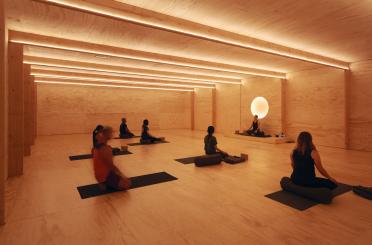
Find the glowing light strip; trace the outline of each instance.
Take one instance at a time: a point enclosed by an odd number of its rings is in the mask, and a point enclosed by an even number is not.
[[[22,63],[26,64],[38,66],[43,66],[55,68],[60,68],[89,71],[108,73],[111,75],[115,76],[122,75],[136,75],[152,77],[163,78],[177,79],[184,80],[189,82],[202,83],[214,84],[218,83],[235,84],[240,85],[241,83],[242,82],[237,82],[227,81],[215,79],[211,80],[212,79],[190,78],[180,77],[164,75],[163,74],[157,75],[153,75],[144,73],[136,72],[126,72],[113,69],[112,70],[108,69],[98,69],[86,67],[76,66],[59,65],[40,62],[26,61]],[[236,77],[224,76],[218,75],[219,78],[223,78],[240,80],[241,78]],[[184,74],[191,75],[195,75],[195,73],[191,74],[186,73]],[[42,68],[35,68],[38,69],[44,69]],[[50,69],[45,69],[48,70],[52,70]]]
[[[41,81],[35,80],[36,83],[50,84],[69,85],[91,86],[99,87],[103,87],[122,88],[140,89],[153,90],[158,90],[173,91],[177,91],[192,92],[195,90],[191,89],[178,89],[166,88],[146,87],[118,85],[99,84],[89,83],[79,83],[65,82],[45,81]]]
[[[71,76],[53,75],[48,75],[37,73],[31,73],[31,75],[41,78],[49,78],[54,79],[52,78],[64,79],[79,80],[83,81],[100,82],[116,83],[123,84],[138,84],[143,85],[164,86],[176,87],[195,88],[215,88],[214,84],[209,86],[207,85],[188,85],[172,83],[168,83],[150,82],[139,82],[135,81],[115,80],[107,79],[95,78],[91,78],[75,76]]]
[[[113,57],[122,58],[152,62],[160,63],[164,64],[175,65],[194,68],[199,68],[211,70],[215,70],[227,72],[231,72],[249,75],[254,75],[258,76],[271,77],[285,79],[285,76],[266,74],[264,73],[250,72],[238,69],[228,68],[221,68],[213,66],[201,65],[179,62],[175,61],[171,62],[172,61],[166,61],[159,59],[146,58],[142,57],[138,57],[131,55],[119,55],[114,53],[97,51],[86,49],[68,47],[61,45],[54,45],[23,40],[11,39],[9,42],[22,44],[27,45],[43,47],[56,49],[63,50],[79,52],[92,54],[109,56]]]
[[[99,10],[93,7],[84,6],[84,7],[71,3],[66,3],[65,1],[57,0],[45,0],[45,1],[62,5],[81,10],[108,16],[114,18],[137,23],[152,27],[164,29],[184,34],[202,38],[210,40],[247,48],[269,53],[287,57],[315,63],[334,67],[346,70],[349,70],[349,66],[340,65],[335,63],[324,61],[317,59],[305,57],[301,55],[298,55],[280,51],[241,42],[233,40],[228,40],[221,38],[217,36],[209,35],[205,35],[204,33],[187,30],[187,31],[181,29],[160,24],[156,24],[136,18],[124,16],[118,14],[110,13],[104,10]]]

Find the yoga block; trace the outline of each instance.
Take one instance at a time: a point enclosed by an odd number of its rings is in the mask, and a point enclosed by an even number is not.
[[[294,184],[291,180],[291,179],[287,177],[283,177],[280,183],[283,190],[286,191],[290,192],[295,194],[312,200],[321,203],[327,204],[331,203],[331,202],[333,198],[332,192],[330,189],[326,188],[318,188],[306,187]]]
[[[206,155],[198,157],[195,158],[194,163],[195,161],[195,166],[200,167],[214,165],[220,164],[222,161],[222,156],[219,154],[214,154],[212,155]]]

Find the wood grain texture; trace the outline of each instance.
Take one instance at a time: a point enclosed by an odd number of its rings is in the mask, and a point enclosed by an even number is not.
[[[227,135],[234,133],[238,129],[240,128],[240,89],[241,89],[240,85],[229,85],[217,85],[216,88],[216,128],[217,132]]]
[[[101,245],[123,244],[132,245],[204,245],[208,244],[225,245],[242,245],[246,244],[263,245],[327,244],[348,245],[352,244],[369,245],[372,238],[372,212],[370,202],[350,192],[335,198],[331,205],[318,205],[302,213],[267,198],[264,196],[280,189],[279,182],[282,176],[290,174],[289,154],[293,148],[294,144],[266,144],[225,137],[217,133],[218,145],[232,154],[249,153],[249,162],[235,165],[223,164],[206,168],[197,168],[193,166],[176,163],[173,159],[203,153],[203,132],[180,130],[161,130],[153,133],[164,136],[172,143],[146,147],[136,147],[131,150],[134,154],[114,159],[116,165],[129,177],[161,171],[165,171],[177,177],[175,181],[89,199],[82,200],[76,190],[77,186],[94,183],[91,159],[73,163],[68,160],[68,155],[88,152],[91,146],[91,135],[40,136],[33,150],[33,154],[25,164],[25,174],[20,178],[16,178],[8,183],[7,192],[14,193],[7,202],[11,205],[7,217],[7,224],[0,229],[0,243],[8,245],[80,244]],[[339,181],[354,185],[372,186],[372,167],[370,163],[372,153],[351,151],[326,147],[319,147],[325,168]],[[117,140],[110,142],[111,146],[120,146],[121,142]]]
[[[351,83],[349,97],[350,95],[349,102],[350,100],[349,109],[349,145],[351,149],[365,150],[372,151],[372,83],[371,85],[372,77],[372,61],[370,60],[368,61],[356,62],[351,65],[352,70],[351,73]]]
[[[5,224],[5,180],[7,176],[7,138],[7,129],[6,125],[7,119],[7,96],[8,96],[6,88],[7,79],[6,76],[6,65],[7,61],[6,52],[6,46],[7,40],[6,36],[5,15],[5,10],[4,1],[0,1],[0,225]]]
[[[287,47],[270,42],[242,35],[225,30],[219,29],[193,22],[167,15],[126,4],[113,0],[107,0],[103,2],[99,0],[67,0],[62,3],[57,1],[56,4],[62,7],[73,8],[83,12],[94,13],[98,15],[102,15],[108,17],[113,17],[118,19],[153,28],[181,34],[186,36],[190,36],[204,40],[208,40],[213,42],[226,44],[231,46],[235,46],[264,53],[285,57],[291,57],[302,61],[309,59],[323,64],[330,61],[336,65],[348,66],[347,62],[338,61],[334,59]],[[36,0],[48,4],[49,0]],[[89,11],[84,10],[89,7]]]
[[[117,0],[121,2],[154,11],[221,29],[265,40],[331,57],[337,57],[342,60],[354,61],[371,59],[372,53],[369,47],[372,40],[372,35],[369,27],[372,20],[370,13],[372,8],[369,1],[361,1],[355,0],[334,2],[321,0],[307,1],[286,0],[276,1],[270,0],[266,1],[256,0],[245,1],[233,0],[228,1],[222,0],[206,0],[202,1],[188,0],[177,1],[171,0],[154,0],[150,1],[140,0]]]
[[[234,65],[274,71],[279,72],[284,72],[322,67],[322,66],[306,62],[272,55],[213,42],[171,32],[160,30],[99,16],[94,15],[74,10],[61,8],[57,6],[52,6],[27,0],[6,0],[9,7],[8,17],[10,21],[9,26],[10,29],[28,32],[33,27],[38,27],[33,29],[33,34],[50,35],[52,32],[55,37],[78,40],[84,42],[92,42],[93,39],[96,44],[107,45],[117,47],[123,47],[125,43],[125,48],[192,59],[197,59],[214,62],[226,63]]]
[[[23,174],[24,139],[24,95],[23,72],[23,45],[10,43],[8,50],[8,120],[8,176],[11,177]]]
[[[194,128],[195,130],[199,130],[206,131],[208,126],[213,125],[213,91],[214,90],[210,89],[196,88],[194,94]]]
[[[253,120],[253,116],[251,112],[251,104],[254,98],[261,96],[267,100],[269,104],[269,110],[268,115],[264,118],[260,120],[262,130],[263,130],[269,134],[279,134],[282,130],[282,92],[281,94],[282,86],[282,79],[268,78],[253,77],[251,78],[243,80],[242,88],[241,105],[241,130],[246,130],[250,127]]]
[[[346,125],[345,118],[345,92],[344,71],[330,68],[323,68],[321,69],[290,73],[287,75],[288,79],[286,83],[286,99],[285,103],[286,107],[286,132],[291,138],[296,139],[299,132],[303,131],[307,131],[311,132],[316,140],[317,144],[321,145],[345,148],[345,129]]]
[[[191,128],[191,108],[190,93],[186,92],[162,91],[156,91],[132,89],[126,89],[106,88],[98,89],[91,87],[60,85],[52,85],[38,84],[37,89],[37,106],[38,104],[37,113],[38,135],[70,134],[85,133],[91,132],[97,124],[109,125],[118,130],[122,117],[127,117],[129,128],[133,130],[140,130],[142,125],[142,121],[147,118],[150,122],[150,128],[155,129],[186,128]]]
[[[33,106],[31,102],[31,88],[33,85],[31,79],[30,72],[31,74],[31,66],[29,65],[23,65],[23,80],[24,90],[23,88],[24,95],[23,99],[24,105],[24,135],[23,139],[24,143],[24,155],[27,156],[31,155],[32,133],[33,130],[31,122],[32,106]]]

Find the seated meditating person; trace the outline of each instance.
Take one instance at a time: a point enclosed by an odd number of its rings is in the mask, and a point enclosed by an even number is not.
[[[149,120],[145,119],[143,122],[142,128],[141,139],[140,141],[143,143],[153,143],[157,141],[161,141],[165,139],[163,138],[159,138],[152,135],[149,131],[150,131],[149,126]]]
[[[99,138],[101,133],[102,133],[102,131],[104,127],[101,125],[97,125],[95,129],[92,134],[93,148],[95,147],[98,141],[97,138]]]
[[[114,165],[113,160],[113,156],[112,149],[110,145],[108,145],[108,141],[112,138],[113,134],[113,129],[110,127],[104,127],[96,145],[93,149],[93,159],[94,171],[95,177],[101,188],[109,188],[117,190],[126,190],[130,188],[131,183],[129,179]]]
[[[120,131],[120,138],[131,138],[135,135],[128,129],[126,118],[122,118],[122,120],[119,131]]]
[[[329,175],[327,171],[323,168],[319,153],[313,143],[311,134],[307,132],[301,132],[297,139],[297,145],[293,151],[290,156],[291,160],[291,164],[293,171],[291,176],[291,180],[294,184],[307,187],[324,187],[332,190],[337,187],[337,181]],[[315,170],[315,166],[321,174],[327,179],[323,178],[316,177]]]
[[[258,115],[256,115],[255,114],[254,119],[251,126],[247,131],[248,134],[254,136],[259,136],[263,135],[263,133],[260,129],[260,124],[258,119]]]
[[[207,130],[207,134],[204,139],[204,146],[205,154],[208,155],[220,154],[223,160],[227,160],[227,158],[232,161],[237,163],[240,162],[246,161],[248,158],[248,156],[244,154],[241,155],[241,157],[231,156],[226,152],[222,150],[217,147],[217,140],[215,136],[213,135],[215,131],[215,129],[213,126],[209,126]]]

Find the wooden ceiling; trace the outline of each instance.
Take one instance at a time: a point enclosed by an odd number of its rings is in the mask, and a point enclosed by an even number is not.
[[[285,73],[302,70],[319,68],[327,65],[347,67],[349,62],[372,58],[372,51],[369,47],[372,40],[372,28],[371,1],[300,1],[288,0],[274,1],[262,0],[245,1],[231,0],[227,1],[215,0],[194,1],[190,0],[116,0],[7,0],[7,26],[11,31],[9,39],[26,43],[25,54],[29,60],[36,59],[62,64],[68,63],[88,67],[93,75],[93,67],[100,67],[99,72],[118,70],[125,73],[147,75],[188,79],[223,80],[240,79],[253,75],[264,75],[278,77],[285,77]],[[54,69],[50,66],[42,69]],[[59,45],[65,48],[54,48]]]

